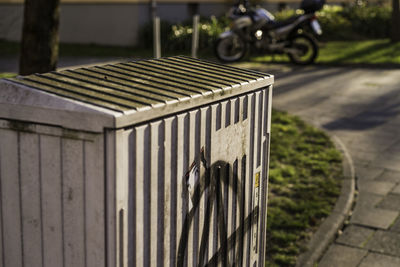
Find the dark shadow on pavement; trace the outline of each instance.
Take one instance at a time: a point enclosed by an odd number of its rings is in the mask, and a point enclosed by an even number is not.
[[[369,103],[365,105],[371,108],[370,109],[363,111],[352,117],[341,117],[336,120],[326,124],[322,126],[329,130],[365,130],[377,127],[388,122],[392,119],[400,114],[400,96],[397,91],[393,91],[381,97],[380,97]]]
[[[307,69],[302,69],[300,68],[296,70],[296,73],[290,72],[292,73],[285,73],[282,75],[279,74],[275,76],[278,84],[275,88],[274,95],[278,95],[286,93],[299,88],[300,87],[306,87],[311,84],[315,82],[319,82],[322,80],[335,76],[339,76],[349,71],[347,68],[328,68],[330,67],[319,68],[315,67],[311,68],[308,67]],[[297,78],[292,82],[286,83],[279,86],[279,79],[286,78],[290,76]],[[311,78],[309,74],[312,74]]]

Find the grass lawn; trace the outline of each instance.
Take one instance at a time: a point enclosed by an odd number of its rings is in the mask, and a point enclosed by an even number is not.
[[[153,58],[153,52],[151,48],[137,48],[126,46],[109,46],[105,45],[85,44],[69,44],[61,43],[59,47],[59,56],[62,57],[105,57],[103,58],[112,57],[131,58],[140,59]],[[14,56],[19,54],[20,44],[16,42],[2,41],[0,39],[0,56]],[[162,56],[182,55],[182,54],[189,55],[192,53],[189,51],[177,51],[175,52],[163,53]],[[199,51],[200,56],[208,57],[211,55],[209,51]]]
[[[286,113],[273,110],[272,117],[272,134],[270,158],[269,194],[267,228],[267,266],[294,266],[297,257],[302,251],[309,237],[316,229],[323,219],[329,215],[340,192],[340,183],[343,176],[340,152],[336,150],[333,144],[325,133],[306,124],[297,117],[289,115]]]
[[[317,63],[330,64],[399,64],[400,67],[400,43],[391,43],[389,39],[380,39],[378,40],[354,41],[333,41],[320,44],[319,54],[317,59]],[[289,60],[286,55],[279,55],[271,56],[255,56],[250,58],[251,61],[264,62],[288,62]]]
[[[317,63],[328,64],[400,64],[400,43],[391,43],[389,39],[380,39],[378,40],[352,41],[333,41],[320,44],[320,48],[319,55],[317,59]],[[153,54],[151,48],[140,48],[113,46],[109,46],[85,44],[60,44],[60,57],[121,57],[141,59],[147,58],[151,58]],[[252,55],[247,59],[251,61],[272,63],[270,62],[282,63],[290,61],[286,55],[261,55],[263,56]],[[0,56],[17,55],[19,50],[19,43],[0,41]],[[214,58],[211,48],[203,51],[199,51],[200,58]],[[163,53],[163,56],[168,56],[180,54],[190,55],[190,51],[176,51],[171,53]]]
[[[16,74],[14,73],[0,73],[0,79],[3,78],[10,78],[16,76]]]
[[[323,45],[317,62],[322,63],[358,63],[381,64],[400,64],[400,43],[391,43],[389,39],[384,39],[380,40],[354,41],[348,43],[342,41],[330,42]]]

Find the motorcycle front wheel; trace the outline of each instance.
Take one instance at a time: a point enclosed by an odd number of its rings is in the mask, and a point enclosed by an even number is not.
[[[232,34],[230,35],[222,38],[218,38],[215,44],[214,50],[217,58],[221,61],[224,62],[234,62],[238,61],[244,57],[247,51],[247,45],[245,41],[236,34]]]
[[[293,63],[301,65],[305,65],[310,64],[314,62],[318,54],[318,46],[315,40],[311,37],[307,35],[303,34],[297,34],[292,37],[289,41],[290,42],[289,47],[289,52],[287,53],[290,59]]]

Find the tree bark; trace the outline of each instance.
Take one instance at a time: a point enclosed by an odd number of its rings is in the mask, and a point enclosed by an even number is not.
[[[400,17],[399,0],[392,0],[392,8],[393,8],[392,12],[391,39],[394,42],[399,42],[400,40]]]
[[[28,75],[34,73],[42,73],[51,71],[56,69],[58,57],[58,34],[60,11],[60,0],[25,0],[24,15],[23,32],[20,57],[20,75]]]

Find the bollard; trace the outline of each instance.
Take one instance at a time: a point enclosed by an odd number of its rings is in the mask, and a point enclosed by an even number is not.
[[[154,42],[153,46],[154,52],[154,58],[158,59],[159,58],[161,57],[161,39],[160,34],[161,36],[160,29],[160,18],[156,16],[153,21],[153,36]]]
[[[199,43],[199,22],[200,16],[198,15],[194,15],[193,18],[193,24],[192,41],[192,56],[193,58],[197,58],[197,54]]]

